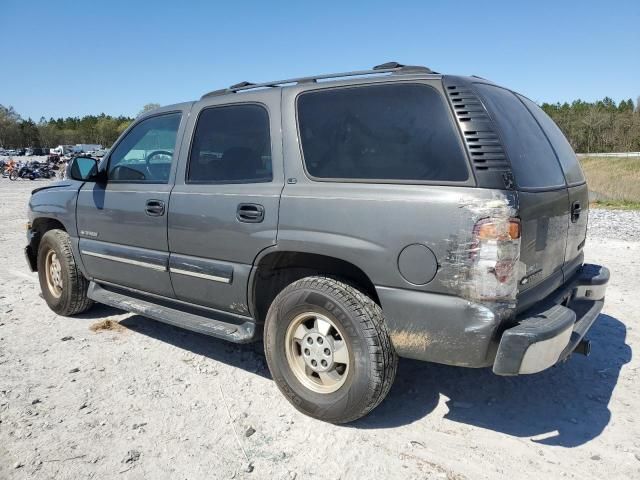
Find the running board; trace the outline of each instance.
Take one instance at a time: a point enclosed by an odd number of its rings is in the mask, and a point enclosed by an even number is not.
[[[255,323],[249,318],[223,312],[205,312],[220,319],[215,319],[202,315],[193,312],[194,308],[187,308],[190,312],[179,309],[179,305],[175,304],[176,308],[155,303],[149,297],[142,299],[132,291],[130,295],[122,289],[112,289],[91,281],[88,289],[87,296],[97,302],[137,314],[178,327],[237,343],[248,343],[256,339]]]

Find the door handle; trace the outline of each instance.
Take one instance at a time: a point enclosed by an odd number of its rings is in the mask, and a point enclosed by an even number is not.
[[[147,200],[146,204],[145,209],[146,214],[152,216],[162,216],[165,211],[165,205],[164,201],[160,200],[156,200],[150,199],[152,200]]]
[[[581,206],[579,201],[577,201],[573,203],[571,210],[571,222],[575,224],[578,220],[580,216],[581,210]]]
[[[264,219],[265,210],[263,205],[250,203],[243,203],[238,205],[237,210],[236,216],[239,221],[247,223],[258,223],[263,221]]]

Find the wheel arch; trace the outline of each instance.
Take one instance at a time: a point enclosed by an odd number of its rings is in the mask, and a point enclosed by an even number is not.
[[[38,250],[42,237],[49,231],[55,229],[59,229],[67,232],[67,229],[61,221],[55,218],[49,217],[35,217],[30,223],[28,235],[29,235],[29,241],[26,250],[26,254],[32,271],[37,271],[37,260]]]
[[[351,262],[338,257],[305,251],[289,250],[267,249],[260,254],[254,263],[248,282],[248,302],[250,310],[257,322],[262,323],[266,317],[267,310],[278,293],[291,283],[307,276],[314,275],[324,275],[337,277],[357,288],[367,295],[380,306],[380,301],[373,282],[363,269]]]

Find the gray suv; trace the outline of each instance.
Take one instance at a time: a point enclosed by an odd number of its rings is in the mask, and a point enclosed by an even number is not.
[[[52,310],[61,315],[81,314],[96,301],[194,331],[240,343],[263,340],[272,377],[289,401],[305,414],[334,423],[350,422],[368,413],[382,401],[392,385],[399,356],[465,367],[491,367],[497,375],[531,374],[553,366],[575,352],[588,354],[589,342],[583,338],[602,309],[609,274],[607,268],[583,263],[588,211],[588,190],[579,162],[563,134],[532,100],[482,78],[442,75],[427,68],[389,63],[367,70],[254,84],[246,82],[205,94],[199,100],[160,108],[136,118],[101,161],[79,156],[69,166],[70,179],[34,190],[29,205],[27,260],[39,277],[44,298]]]

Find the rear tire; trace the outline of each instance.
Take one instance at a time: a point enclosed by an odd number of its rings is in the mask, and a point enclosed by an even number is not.
[[[312,417],[333,423],[347,423],[362,417],[376,407],[387,395],[395,377],[398,360],[386,329],[382,310],[373,300],[355,288],[333,278],[315,276],[304,278],[289,285],[275,298],[267,314],[264,338],[266,359],[275,382],[280,390],[296,409]]]
[[[93,301],[87,297],[87,292],[89,283],[77,267],[72,253],[70,236],[64,231],[59,229],[53,229],[45,233],[40,242],[37,259],[38,273],[42,294],[49,308],[59,315],[70,316],[78,314],[87,310],[93,305]]]
[[[11,171],[11,173],[9,175],[9,179],[13,181],[15,181],[18,177],[18,172],[14,170],[15,171]]]

